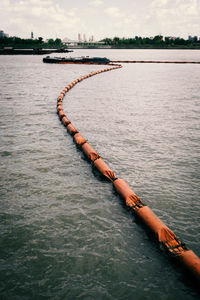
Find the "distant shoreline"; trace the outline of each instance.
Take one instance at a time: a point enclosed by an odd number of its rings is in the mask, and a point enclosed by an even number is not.
[[[68,54],[68,52],[72,52],[75,50],[80,50],[78,49],[85,50],[200,50],[200,47],[123,47],[103,46],[94,47],[88,46],[70,46],[70,47],[63,49],[57,48],[59,49],[47,49],[43,48],[37,49],[38,48],[32,49],[34,48],[18,49],[20,48],[2,49],[0,47],[0,56],[5,55],[40,55],[61,53],[64,55]]]
[[[75,49],[98,49],[117,50],[142,50],[140,49],[145,50],[200,50],[200,47],[113,47],[101,46],[97,47],[77,46],[71,46],[67,49],[71,50],[70,49],[74,50]]]

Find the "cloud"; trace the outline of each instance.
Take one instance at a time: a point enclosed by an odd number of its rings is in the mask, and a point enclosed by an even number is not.
[[[188,33],[194,34],[198,34],[200,26],[200,0],[153,0],[149,8],[149,11],[146,17],[146,19],[152,27],[153,23],[163,35],[169,34],[182,36],[186,37]]]
[[[96,7],[97,7],[103,4],[103,1],[99,0],[96,0],[89,2],[89,5]]]
[[[200,9],[200,1],[198,0],[155,0],[151,2],[150,8],[155,11],[158,16],[159,12],[165,12],[167,13],[176,15],[180,17],[181,16],[190,16],[195,15],[193,16],[199,15]]]
[[[157,34],[177,36],[199,35],[200,21],[200,0],[138,0],[116,1],[112,0],[108,1],[102,0],[73,1],[55,0],[1,0],[0,18],[1,22],[1,29],[12,36],[14,35],[22,37],[30,37],[30,32],[33,31],[35,36],[42,36],[45,38],[56,37],[56,35],[61,38],[67,36],[71,38],[76,38],[78,32],[85,32],[89,35],[95,35],[96,39],[110,36],[131,37],[137,35],[148,36],[152,36]],[[110,3],[118,3],[117,5]]]
[[[124,15],[120,10],[118,7],[110,7],[108,8],[107,8],[104,10],[106,14],[110,16],[111,17],[119,18],[124,16]]]
[[[155,7],[162,7],[167,6],[167,5],[169,1],[170,0],[153,0],[150,5],[150,6]]]
[[[81,20],[76,14],[77,8],[71,8],[66,10],[62,8],[59,4],[54,1],[50,0],[46,0],[42,1],[38,0],[14,1],[6,0],[2,0],[1,7],[3,14],[1,12],[1,19],[2,23],[6,24],[6,28],[1,28],[12,35],[18,35],[17,32],[30,36],[30,32],[32,31],[36,32],[36,35],[46,35],[46,37],[50,37],[57,32],[61,32],[73,29],[76,26],[81,26]],[[10,22],[6,22],[7,19]]]

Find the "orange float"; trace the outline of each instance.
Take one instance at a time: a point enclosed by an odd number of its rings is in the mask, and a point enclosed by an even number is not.
[[[116,178],[115,174],[104,161],[103,159],[99,157],[98,159],[97,157],[97,159],[93,161],[94,166],[98,169],[100,173],[111,181],[115,180]]]
[[[67,126],[67,130],[73,137],[77,132],[78,134],[78,130],[74,127],[72,123],[69,123]]]
[[[60,110],[64,110],[63,109],[62,105],[58,105],[57,108],[57,112],[62,111]]]
[[[79,133],[76,133],[74,136],[74,140],[78,146],[82,146],[83,144],[87,142],[85,138]]]
[[[96,160],[95,159],[99,158],[99,155],[91,145],[87,142],[82,145],[82,149],[85,154],[88,158],[89,159],[92,161]]]
[[[176,257],[180,264],[185,267],[185,269],[191,273],[198,284],[200,284],[200,260],[198,256],[191,250],[187,250],[181,253]]]
[[[61,120],[64,126],[68,126],[71,122],[66,116],[66,115],[61,119],[63,120]]]
[[[169,248],[176,247],[181,244],[180,243],[180,242],[172,231],[160,220],[148,206],[144,206],[137,210],[136,209],[136,213],[147,227],[150,229],[155,236],[158,242],[164,244],[166,243],[166,247]]]
[[[65,116],[66,116],[63,110],[59,110],[58,113],[60,119],[61,119]]]
[[[114,186],[119,195],[125,200],[127,206],[131,207],[132,208],[136,209],[143,206],[143,205],[140,199],[130,187],[127,182],[122,179],[118,178],[113,183]]]

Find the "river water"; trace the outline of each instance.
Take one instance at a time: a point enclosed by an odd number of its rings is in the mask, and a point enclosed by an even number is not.
[[[0,299],[164,299],[198,299],[197,292],[176,265],[172,263],[141,225],[129,212],[114,191],[110,183],[101,178],[76,147],[72,139],[60,122],[56,113],[56,99],[62,89],[74,79],[104,67],[87,65],[54,65],[42,63],[42,56],[23,56],[0,56],[0,162],[1,166],[0,213],[1,230],[0,245]],[[76,85],[64,98],[64,110],[75,126],[99,153],[119,178],[125,179],[138,195],[175,233],[187,246],[200,256],[200,194],[199,190],[200,176],[200,122],[200,65],[152,64],[123,64],[123,68],[94,76]],[[187,50],[104,50],[75,50],[72,55],[106,56],[112,60],[144,59],[165,60],[200,60],[200,51]]]

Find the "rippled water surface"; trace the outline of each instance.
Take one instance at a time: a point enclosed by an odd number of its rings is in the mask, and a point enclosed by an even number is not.
[[[197,292],[186,279],[178,267],[174,265],[125,207],[122,201],[115,193],[111,184],[100,177],[76,147],[72,139],[61,124],[56,113],[56,99],[62,89],[76,78],[102,68],[102,66],[78,65],[50,65],[42,63],[42,56],[0,56],[0,164],[1,168],[0,195],[1,206],[0,215],[1,228],[0,247],[0,299],[173,299],[198,299]],[[64,110],[75,126],[99,153],[120,178],[125,179],[146,204],[162,219],[189,248],[199,255],[200,237],[200,195],[199,191],[200,175],[200,132],[200,65],[146,64],[124,64],[122,69],[100,74],[81,82],[65,96]],[[106,56],[111,59],[200,60],[200,51],[150,50],[75,50],[72,55]]]

